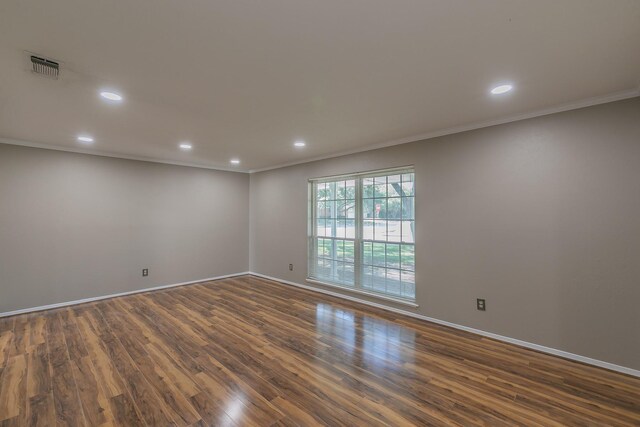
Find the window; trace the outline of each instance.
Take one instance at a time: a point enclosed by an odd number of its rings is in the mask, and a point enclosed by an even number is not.
[[[324,283],[410,301],[415,301],[415,190],[413,169],[405,168],[310,180],[309,271],[309,279]]]

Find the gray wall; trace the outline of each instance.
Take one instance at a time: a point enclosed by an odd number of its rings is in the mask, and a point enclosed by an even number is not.
[[[627,100],[418,142],[274,170],[251,175],[251,230],[250,263],[252,271],[300,283],[306,283],[307,183],[308,178],[414,164],[416,172],[417,258],[417,313],[640,370],[640,111],[640,98]],[[476,297],[487,298],[487,312],[479,312],[474,308]],[[288,271],[288,263],[296,265],[293,272]]]
[[[419,142],[250,175],[75,154],[0,144],[0,312],[158,286],[250,270],[282,279],[306,283],[307,178],[413,164],[417,174],[417,297],[421,314],[633,368],[640,369],[640,211],[640,98],[622,101]],[[475,298],[487,298],[488,312],[475,311]],[[141,278],[141,268],[150,268],[150,277]]]
[[[20,309],[224,275],[248,270],[249,176],[244,174],[109,158],[0,144],[0,313]],[[151,269],[149,277],[141,277],[142,267]]]

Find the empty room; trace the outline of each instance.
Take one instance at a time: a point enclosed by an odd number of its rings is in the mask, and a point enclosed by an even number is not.
[[[0,426],[640,426],[640,0],[182,0],[0,0]]]

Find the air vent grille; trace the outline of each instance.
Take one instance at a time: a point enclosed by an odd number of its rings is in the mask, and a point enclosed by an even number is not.
[[[48,59],[31,55],[32,70],[34,73],[42,75],[54,79],[58,79],[59,75],[59,63]]]

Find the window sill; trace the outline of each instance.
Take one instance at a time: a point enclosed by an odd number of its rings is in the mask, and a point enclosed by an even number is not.
[[[347,292],[359,294],[368,296],[374,298],[395,303],[415,308],[419,307],[419,305],[413,302],[406,300],[383,295],[377,293],[364,290],[356,288],[352,288],[329,283],[316,280],[317,279],[307,278],[305,282],[312,284],[330,287],[339,289]]]

